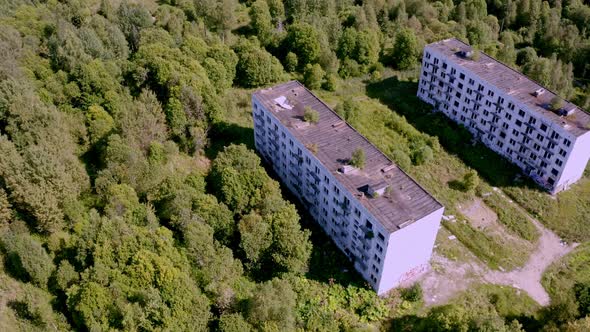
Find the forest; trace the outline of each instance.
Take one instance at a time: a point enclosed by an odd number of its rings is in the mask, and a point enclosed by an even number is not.
[[[574,285],[565,285],[571,298],[525,316],[512,314],[509,293],[494,293],[491,300],[474,299],[410,312],[421,303],[420,287],[396,291],[381,299],[352,270],[350,265],[267,170],[253,149],[252,130],[233,123],[230,117],[249,106],[249,94],[253,89],[296,78],[318,93],[338,91],[349,80],[360,79],[379,84],[388,70],[416,75],[424,44],[455,36],[508,64],[588,110],[590,106],[590,5],[580,0],[440,0],[8,0],[0,1],[0,300],[0,331],[386,331],[588,331],[590,320],[590,274]],[[431,161],[435,143],[420,135],[420,151],[398,151],[395,159],[404,169]],[[363,118],[363,108],[349,99],[339,102],[337,110],[346,118]],[[417,129],[399,127],[406,137]]]

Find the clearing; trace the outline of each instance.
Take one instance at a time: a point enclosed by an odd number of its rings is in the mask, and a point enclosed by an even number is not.
[[[460,292],[468,289],[471,284],[478,283],[485,283],[510,286],[528,293],[530,297],[541,305],[548,305],[550,301],[549,295],[540,283],[544,271],[554,262],[574,249],[578,244],[566,244],[554,233],[536,220],[529,217],[531,221],[539,231],[540,236],[525,265],[508,272],[491,270],[457,240],[449,239],[450,233],[442,227],[437,243],[437,249],[434,253],[431,262],[432,268],[420,280],[424,293],[424,299],[427,306],[445,303]],[[461,210],[475,225],[485,228],[486,232],[501,234],[512,237],[517,241],[522,241],[522,245],[533,245],[508,233],[498,224],[496,215],[479,200],[475,199],[470,205]],[[506,204],[515,204],[507,200]],[[449,252],[453,254],[449,259]]]

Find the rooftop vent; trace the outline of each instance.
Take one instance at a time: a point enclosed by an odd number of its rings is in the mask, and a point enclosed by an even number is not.
[[[333,128],[337,129],[346,125],[347,124],[343,121],[341,120],[333,124],[332,125]]]
[[[368,192],[372,197],[380,196],[384,194],[388,186],[388,182],[382,181],[368,186]]]
[[[459,54],[461,57],[466,58],[471,58],[473,56],[474,52],[471,50],[467,50],[469,51],[460,51]]]
[[[557,111],[557,114],[561,116],[569,116],[574,114],[576,110],[575,106],[574,108],[567,109],[561,108]]]
[[[541,88],[538,89],[533,92],[533,94],[536,98],[537,97],[541,95],[545,92],[545,89]]]
[[[274,99],[274,100],[276,104],[283,108],[288,110],[292,110],[293,108],[293,106],[289,104],[286,97],[284,96],[280,96]]]
[[[341,167],[338,170],[340,173],[347,174],[352,172],[357,169],[356,168],[350,165],[345,165]]]
[[[393,170],[396,166],[393,164],[386,166],[381,169],[381,172],[386,173],[391,170]]]

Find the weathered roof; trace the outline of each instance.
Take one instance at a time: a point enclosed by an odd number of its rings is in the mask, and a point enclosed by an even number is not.
[[[563,109],[568,110],[574,109],[573,114],[566,116],[561,116],[546,107],[557,94],[553,92],[519,72],[482,52],[478,59],[470,59],[462,56],[461,52],[472,51],[471,46],[455,38],[451,38],[427,45],[426,48],[432,48],[445,55],[448,60],[468,70],[490,84],[496,87],[518,101],[526,105],[529,109],[534,111],[541,117],[567,130],[575,136],[580,136],[589,131],[590,115],[574,104],[566,100]],[[540,89],[545,91],[540,95],[535,97],[534,92]]]
[[[314,143],[318,148],[315,156],[333,175],[389,232],[393,232],[414,222],[441,208],[441,204],[364,137],[348,124],[316,96],[297,81],[291,81],[274,87],[257,91],[253,95],[266,109],[271,111],[292,134],[307,147]],[[349,159],[354,151],[359,148],[363,148],[366,158],[364,167],[345,174],[338,171]],[[386,194],[373,198],[365,195],[368,185],[380,184],[384,182],[390,185]],[[302,121],[305,107],[310,107],[319,113],[319,123],[309,124]],[[283,95],[293,107],[290,111],[279,105]]]

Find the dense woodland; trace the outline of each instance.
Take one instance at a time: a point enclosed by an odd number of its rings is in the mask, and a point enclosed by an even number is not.
[[[248,105],[248,99],[235,98],[234,92],[292,79],[302,80],[310,89],[335,91],[344,80],[362,76],[376,83],[381,80],[383,69],[416,70],[424,44],[455,36],[496,57],[584,107],[590,108],[590,6],[581,1],[499,0],[437,1],[415,0],[266,0],[248,1],[228,0],[8,0],[0,2],[0,282],[4,300],[0,301],[0,331],[28,330],[237,331],[335,331],[339,330],[508,331],[531,329],[582,331],[590,326],[590,284],[575,284],[576,299],[531,317],[513,317],[498,308],[510,306],[510,296],[498,296],[495,304],[439,306],[409,320],[395,314],[422,296],[417,287],[380,299],[357,276],[347,280],[309,273],[310,260],[331,261],[338,252],[327,248],[318,230],[302,223],[296,206],[285,198],[278,183],[269,176],[255,152],[224,137],[228,111]],[[362,117],[362,110],[348,99],[337,109],[344,117]],[[433,157],[424,148],[420,154],[399,157],[409,165]],[[347,266],[341,256],[337,270]]]

